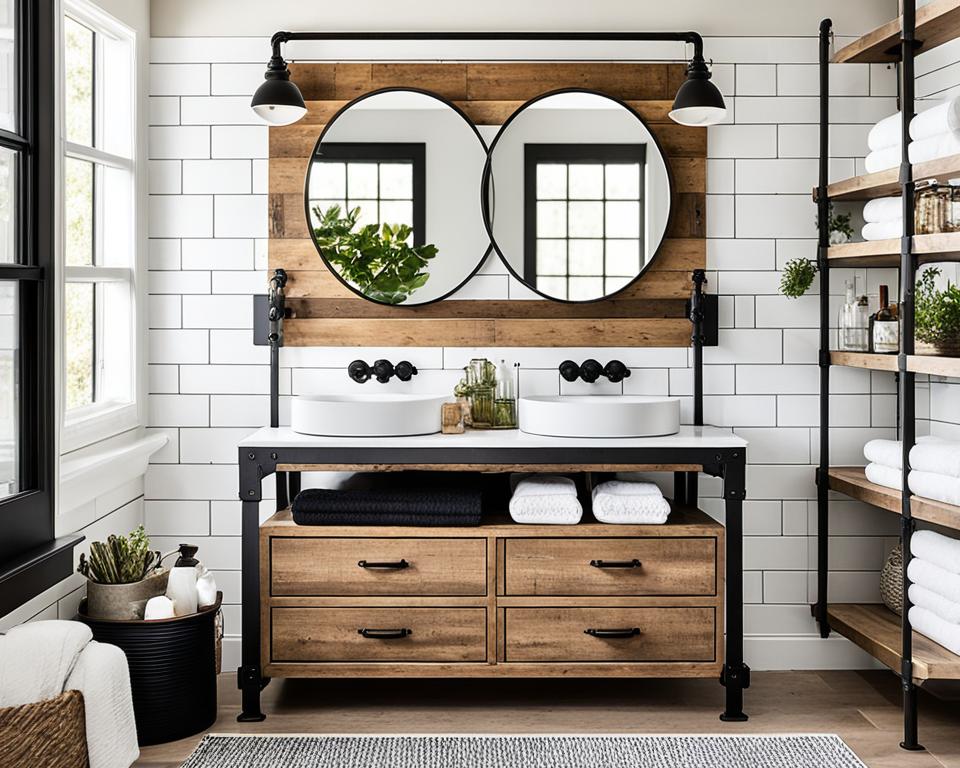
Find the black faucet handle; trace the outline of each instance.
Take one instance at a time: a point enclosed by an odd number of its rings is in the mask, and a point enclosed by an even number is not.
[[[379,359],[374,362],[372,368],[372,372],[379,383],[387,383],[391,377],[395,374],[395,369],[392,363],[385,359]]]
[[[397,363],[395,367],[395,374],[399,381],[409,381],[414,376],[418,374],[418,369],[408,361],[404,360]]]
[[[571,360],[565,360],[560,364],[559,369],[560,374],[566,381],[571,382],[577,381],[579,379],[581,371],[580,366]]]
[[[364,360],[355,360],[349,364],[347,371],[350,378],[357,383],[364,383],[371,378],[371,369]]]
[[[631,375],[631,370],[622,362],[618,360],[612,360],[607,363],[603,370],[603,374],[610,382],[615,383],[620,382]]]
[[[580,373],[582,380],[588,383],[595,383],[602,374],[604,370],[602,365],[596,360],[591,358],[584,361],[580,367]]]

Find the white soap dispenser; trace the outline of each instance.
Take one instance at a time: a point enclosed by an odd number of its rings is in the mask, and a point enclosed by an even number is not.
[[[198,546],[187,544],[180,544],[178,551],[180,555],[170,573],[166,594],[173,602],[176,616],[181,616],[196,613],[198,608],[198,593],[197,589],[198,569],[198,560],[194,557],[198,550]]]

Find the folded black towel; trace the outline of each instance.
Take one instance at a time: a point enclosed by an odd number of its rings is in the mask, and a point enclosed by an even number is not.
[[[293,521],[301,525],[345,525],[451,527],[458,526],[477,526],[481,523],[482,495],[479,490],[438,490],[426,491],[386,489],[351,490],[306,489],[298,494],[292,504]]]

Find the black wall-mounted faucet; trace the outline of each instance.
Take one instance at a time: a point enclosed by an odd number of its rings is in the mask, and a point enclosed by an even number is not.
[[[602,366],[596,359],[587,359],[580,366],[571,360],[563,361],[559,367],[560,374],[566,381],[571,382],[581,379],[589,384],[595,382],[602,376],[614,383],[620,382],[631,375],[631,371],[625,364],[618,360],[613,360]]]
[[[347,370],[350,378],[358,383],[364,383],[373,377],[380,383],[386,383],[394,376],[401,381],[409,381],[413,376],[418,374],[417,368],[408,361],[401,361],[394,366],[389,360],[381,359],[375,361],[372,366],[361,360],[356,360],[350,363]]]

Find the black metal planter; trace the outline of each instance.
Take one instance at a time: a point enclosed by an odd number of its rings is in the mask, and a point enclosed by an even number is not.
[[[84,614],[85,605],[81,604],[79,619],[91,628],[95,640],[119,646],[126,653],[130,674],[133,700],[139,745],[143,746],[177,740],[200,732],[211,726],[217,718],[216,634],[215,621],[221,605],[222,593],[218,592],[216,603],[191,615],[171,619],[144,621],[120,621],[93,619]]]

